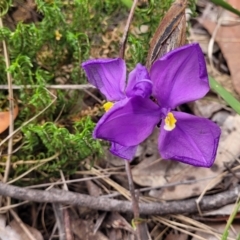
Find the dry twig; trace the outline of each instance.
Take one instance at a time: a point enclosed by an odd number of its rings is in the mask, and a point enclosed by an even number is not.
[[[96,87],[90,84],[64,84],[62,85],[46,85],[45,88],[50,89],[70,90],[82,90],[87,89],[96,88]],[[37,88],[40,86],[38,85],[12,85],[12,89],[14,90],[23,89],[32,89]],[[0,89],[8,89],[8,85],[0,85]]]
[[[38,202],[46,202],[66,204],[90,208],[98,210],[109,211],[116,211],[124,213],[132,213],[132,203],[128,201],[122,201],[113,199],[109,199],[101,197],[93,197],[88,195],[61,190],[53,189],[49,191],[34,190],[30,189],[22,188],[10,185],[0,182],[0,195],[7,196],[18,199],[31,201]],[[195,213],[198,211],[196,203],[196,198],[192,199],[178,201],[164,202],[156,203],[158,202],[146,203],[140,203],[139,206],[140,214],[151,215],[162,214],[160,215],[173,214],[190,214]],[[208,196],[204,196],[200,202],[200,206],[203,211],[213,209],[219,208],[225,205],[235,202],[239,195],[240,191],[240,184],[234,188],[220,193]]]
[[[9,130],[9,135],[11,135],[14,130],[14,115],[13,111],[14,107],[14,98],[12,86],[12,77],[9,71],[7,71],[8,88],[9,98],[9,111],[10,115]],[[9,138],[8,145],[8,153],[5,171],[4,172],[3,182],[7,182],[10,169],[11,162],[11,158],[13,143],[13,139],[11,138]],[[10,66],[10,62],[7,47],[5,40],[2,41],[5,61],[6,65],[6,69],[9,69]],[[3,28],[3,24],[2,17],[0,17],[0,28]]]
[[[131,10],[129,14],[128,18],[124,31],[122,39],[120,45],[119,57],[122,58],[124,58],[125,48],[128,32],[133,16],[135,8],[137,4],[138,0],[134,0],[132,5]]]

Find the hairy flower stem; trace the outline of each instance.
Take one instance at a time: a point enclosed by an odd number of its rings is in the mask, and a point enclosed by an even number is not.
[[[125,167],[128,179],[129,187],[130,195],[131,193],[132,206],[134,217],[134,219],[138,219],[139,217],[139,207],[138,200],[135,194],[134,184],[133,181],[132,174],[129,161],[127,160],[125,160]],[[129,29],[133,16],[135,8],[137,4],[138,0],[134,0],[134,1],[131,8],[126,25],[120,45],[119,56],[120,58],[124,59],[125,47],[127,39]],[[136,226],[136,230],[137,238],[139,240],[141,240],[141,235],[139,226]]]
[[[129,161],[127,160],[125,160],[125,167],[128,179],[129,187],[130,195],[131,193],[132,206],[134,217],[135,220],[139,219],[139,208],[138,199],[135,194],[135,190],[133,181],[132,174]],[[138,240],[141,240],[140,235],[140,230],[138,226],[136,224],[136,229]]]

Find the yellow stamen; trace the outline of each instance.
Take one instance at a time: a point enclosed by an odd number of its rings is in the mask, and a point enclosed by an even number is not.
[[[172,131],[176,126],[176,124],[175,124],[177,121],[174,116],[173,113],[169,112],[166,117],[164,121],[165,121],[164,129],[167,131]]]
[[[108,102],[104,104],[103,103],[103,107],[106,112],[111,109],[111,107],[115,104],[112,102]]]
[[[56,30],[55,33],[55,39],[58,41],[61,39],[62,35],[59,31],[60,30]]]

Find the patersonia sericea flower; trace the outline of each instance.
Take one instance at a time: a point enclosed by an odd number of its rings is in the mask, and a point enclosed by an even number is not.
[[[150,70],[148,75],[146,68],[138,64],[134,70],[129,74],[129,81],[124,93],[124,84],[126,71],[124,61],[120,59],[108,59],[90,60],[83,63],[89,82],[95,85],[106,96],[108,101],[118,101],[103,116],[98,123],[94,131],[94,137],[104,139],[112,142],[111,152],[116,155],[131,160],[136,150],[136,146],[147,138],[151,133],[156,125],[160,125],[160,132],[158,142],[159,151],[163,159],[170,159],[175,160],[195,166],[208,167],[212,166],[216,156],[216,152],[221,131],[219,127],[210,120],[174,110],[177,106],[184,103],[202,98],[209,90],[209,84],[204,57],[198,44],[189,44],[174,50],[168,53],[161,58],[155,61]],[[120,153],[122,148],[123,154]]]
[[[124,127],[127,121],[131,124],[135,125],[134,121],[140,121],[135,124],[145,125],[146,124],[152,127],[146,128],[145,134],[146,136],[150,134],[157,123],[160,110],[158,106],[153,102],[149,98],[152,92],[152,82],[150,79],[147,68],[138,63],[134,70],[129,73],[128,84],[126,84],[126,66],[124,60],[120,58],[114,59],[102,59],[88,60],[82,64],[88,78],[89,82],[95,86],[104,94],[108,101],[104,106],[106,112],[97,125],[93,134],[95,138],[98,138],[98,130],[104,123],[106,118],[116,110],[125,109],[125,113],[127,114],[127,106],[132,104],[130,100],[135,96],[138,100],[140,105],[134,106],[136,110],[135,112],[139,115],[139,118],[132,118],[131,111],[130,109],[130,119],[124,119],[120,126],[111,126],[114,128],[122,128],[123,131],[113,138],[112,142],[110,137],[106,139],[111,142],[111,146],[110,150],[113,154],[125,159],[131,160],[135,154],[138,144],[127,146],[122,145],[115,141],[114,142],[115,137],[120,138],[124,137],[125,132]],[[146,115],[151,114],[155,113],[156,117],[155,122],[148,122]],[[152,121],[151,117],[148,121]]]

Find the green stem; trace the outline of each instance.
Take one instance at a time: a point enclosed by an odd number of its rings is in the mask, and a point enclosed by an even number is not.
[[[226,2],[222,0],[212,0],[210,1],[217,5],[221,6],[223,8],[236,14],[239,16],[240,16],[240,11],[237,9],[233,7],[229,4]]]
[[[218,83],[215,79],[210,76],[209,75],[209,80],[211,89],[213,90],[221,96],[229,105],[233,109],[240,115],[240,103],[234,96]]]
[[[228,220],[227,224],[224,230],[224,232],[222,236],[221,240],[227,240],[228,234],[229,229],[236,215],[237,214],[240,207],[240,200],[234,209]]]

